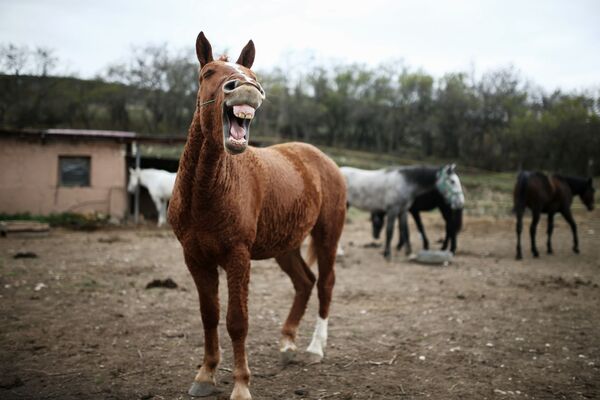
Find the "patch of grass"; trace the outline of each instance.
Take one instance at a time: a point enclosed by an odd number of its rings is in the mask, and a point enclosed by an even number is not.
[[[76,230],[82,230],[89,231],[94,230],[106,225],[108,221],[108,216],[98,213],[87,214],[67,213],[55,213],[47,215],[32,215],[29,213],[24,213],[10,214],[0,213],[0,221],[17,220],[34,221],[46,223],[53,227],[63,227]]]

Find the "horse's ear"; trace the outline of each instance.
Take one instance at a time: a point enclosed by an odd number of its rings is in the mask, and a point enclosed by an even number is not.
[[[452,173],[454,173],[456,168],[456,164],[455,163],[451,163],[453,164],[450,164],[449,168],[449,172]]]
[[[200,63],[201,68],[208,63],[213,61],[212,48],[208,40],[202,31],[200,32],[197,38],[196,45],[196,51],[197,57]]]
[[[240,55],[236,63],[250,69],[253,64],[255,56],[255,48],[254,44],[251,39],[242,50]]]

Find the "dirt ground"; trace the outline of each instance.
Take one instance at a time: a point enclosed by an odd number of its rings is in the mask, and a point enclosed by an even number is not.
[[[279,329],[292,301],[292,284],[272,260],[253,262],[250,299],[249,364],[253,375],[251,389],[255,399],[600,399],[600,210],[577,216],[582,255],[572,254],[570,232],[563,220],[557,221],[554,239],[555,255],[532,259],[526,234],[524,261],[514,261],[514,220],[467,217],[454,263],[447,267],[425,266],[408,261],[403,253],[394,255],[393,262],[384,262],[381,248],[372,247],[367,215],[358,213],[345,227],[342,242],[347,255],[338,261],[327,352],[323,363],[309,366],[301,360],[282,369],[278,356]],[[169,229],[141,228],[114,228],[89,233],[55,230],[43,238],[0,238],[0,399],[184,399],[202,355],[202,330],[195,288],[184,264],[180,246]],[[223,392],[218,398],[227,399],[232,389],[232,353],[223,318],[220,329],[223,357],[218,380]],[[308,345],[315,322],[317,305],[314,293],[299,332],[298,345],[302,349]],[[440,217],[432,214],[424,219],[433,245],[442,235]],[[151,280],[171,278],[179,287],[146,289]],[[539,227],[538,244],[545,251],[545,221]],[[38,258],[13,258],[19,252],[34,252]],[[222,313],[226,307],[226,284],[221,284]],[[419,239],[412,229],[413,248],[420,249]]]

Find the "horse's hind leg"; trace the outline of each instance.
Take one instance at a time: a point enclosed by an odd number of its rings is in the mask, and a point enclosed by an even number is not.
[[[386,226],[386,233],[384,253],[383,254],[386,259],[391,260],[391,251],[390,246],[393,234],[395,220],[397,215],[399,214],[397,209],[394,207],[387,210],[386,219],[387,217]],[[405,233],[402,229],[402,224],[400,224],[401,228],[401,233],[401,238]]]
[[[516,227],[517,242],[516,251],[516,259],[518,260],[522,259],[521,238],[522,229],[523,225],[523,214],[524,210],[520,209],[516,209],[516,220],[517,218]]]
[[[429,242],[427,237],[425,231],[420,215],[419,211],[413,212],[411,211],[414,220],[422,239],[423,245],[423,249],[428,250],[429,248]]]
[[[547,253],[549,254],[553,254],[552,244],[551,240],[554,226],[554,213],[549,213],[548,215],[547,236]]]
[[[313,362],[320,362],[324,355],[328,333],[328,319],[333,289],[335,282],[335,270],[336,248],[342,232],[345,216],[345,212],[334,213],[326,218],[320,218],[328,222],[318,222],[311,234],[313,240],[312,244],[318,260],[318,273],[317,287],[319,302],[319,310],[316,325],[311,342],[307,349],[311,356]]]
[[[275,258],[282,270],[291,278],[295,291],[295,295],[292,306],[282,329],[282,336],[280,340],[280,349],[281,359],[283,363],[287,363],[292,360],[295,355],[296,349],[295,341],[298,326],[304,313],[316,279],[314,275],[302,258],[298,248]]]
[[[536,234],[537,226],[539,222],[540,218],[540,211],[536,210],[532,210],[532,221],[530,226],[531,248],[532,253],[535,258],[539,257],[539,253],[537,249],[536,242]]]

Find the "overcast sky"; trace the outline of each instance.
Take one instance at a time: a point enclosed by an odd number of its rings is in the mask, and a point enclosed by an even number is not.
[[[600,0],[500,0],[496,1],[474,0],[435,1],[431,0],[368,0],[364,1],[338,0],[257,0],[253,1],[215,0],[172,0],[166,1],[144,0],[0,0],[0,43],[48,47],[55,50],[63,70],[90,78],[112,63],[126,60],[132,46],[167,43],[173,49],[193,49],[197,34],[203,30],[215,49],[227,49],[234,60],[247,40],[253,39],[258,50],[254,69],[267,70],[277,66],[288,68],[310,57],[312,63],[341,62],[357,62],[374,66],[384,62],[403,60],[407,66],[421,69],[437,77],[449,72],[474,70],[478,74],[495,68],[514,65],[522,75],[549,90],[558,88],[566,90],[600,88]]]

